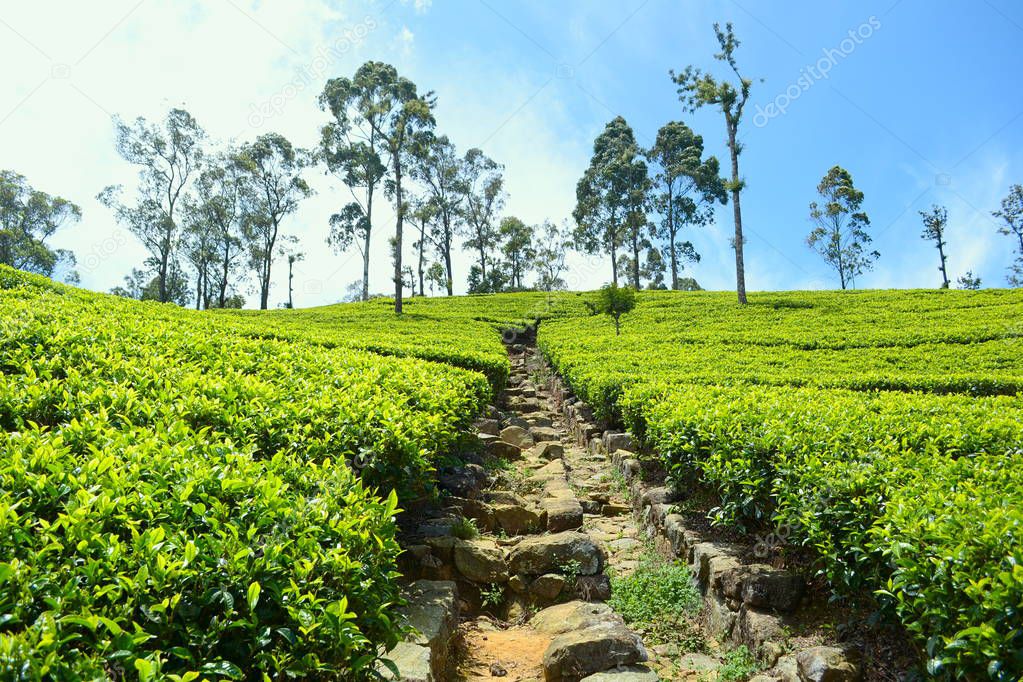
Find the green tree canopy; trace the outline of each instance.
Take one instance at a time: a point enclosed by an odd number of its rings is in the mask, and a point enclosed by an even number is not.
[[[304,169],[312,163],[311,155],[304,150],[296,148],[282,134],[268,133],[241,147],[238,156],[238,162],[251,178],[254,199],[245,224],[249,249],[249,263],[256,275],[260,293],[260,309],[267,309],[271,280],[272,263],[278,254],[276,249],[282,220],[296,211],[301,201],[312,195],[313,191],[301,176]]]
[[[727,203],[727,194],[720,173],[719,161],[713,156],[703,159],[704,145],[702,137],[694,133],[685,123],[676,121],[665,124],[659,131],[654,145],[647,153],[647,158],[659,169],[654,178],[653,208],[660,215],[660,222],[653,234],[664,243],[663,252],[670,265],[671,289],[679,289],[679,274],[684,268],[684,262],[698,262],[701,258],[690,240],[680,241],[680,234],[686,226],[705,225],[713,218],[714,202]]]
[[[642,159],[633,131],[624,118],[619,116],[609,122],[595,141],[590,164],[577,184],[576,192],[577,202],[573,215],[576,225],[573,235],[574,244],[580,250],[590,254],[604,253],[611,257],[612,283],[618,285],[618,250],[623,244],[630,221],[638,221],[637,213],[641,211],[648,181],[646,164]]]
[[[731,165],[731,179],[725,188],[731,193],[735,232],[732,242],[736,259],[736,279],[738,302],[743,304],[747,303],[744,264],[744,238],[741,213],[740,194],[745,185],[739,173],[739,157],[744,147],[738,140],[738,130],[751,89],[752,81],[742,76],[738,68],[735,53],[740,44],[734,33],[732,24],[728,22],[723,30],[716,22],[713,27],[721,51],[714,55],[715,59],[726,63],[736,78],[735,83],[725,80],[720,80],[692,66],[687,66],[681,73],[669,72],[678,87],[678,94],[684,108],[691,113],[704,106],[718,106],[725,118]]]
[[[504,188],[503,167],[485,155],[480,149],[472,148],[467,151],[462,162],[462,186],[465,192],[464,213],[465,219],[464,223],[466,238],[463,246],[476,252],[477,262],[475,266],[478,271],[476,277],[481,282],[496,283],[499,278],[491,277],[488,269],[491,259],[491,252],[499,245],[499,238],[497,218],[503,208],[506,195]]]
[[[203,162],[206,134],[191,115],[183,109],[172,109],[160,124],[152,124],[140,116],[130,125],[118,118],[114,119],[117,151],[126,161],[139,167],[137,196],[134,204],[125,204],[120,197],[122,190],[121,186],[108,186],[97,197],[100,202],[113,210],[117,220],[132,231],[150,253],[147,263],[156,273],[158,300],[165,302],[174,300],[169,284],[170,270],[174,262],[181,239],[178,210]]]
[[[620,335],[620,319],[622,315],[634,309],[635,305],[635,291],[629,287],[620,287],[615,284],[610,284],[603,287],[599,290],[596,303],[597,312],[609,315],[614,319],[616,330],[616,335]]]
[[[822,201],[810,203],[810,218],[816,226],[807,237],[807,244],[821,255],[827,264],[838,272],[842,290],[855,285],[855,279],[864,272],[871,270],[874,262],[881,255],[876,251],[866,251],[872,239],[866,231],[870,223],[868,216],[862,209],[864,194],[855,188],[850,173],[836,164],[824,177],[817,188]]]
[[[939,270],[942,276],[942,289],[949,289],[949,280],[946,267],[947,263],[947,257],[945,251],[947,244],[944,239],[948,216],[946,208],[934,204],[929,211],[919,211],[923,223],[922,238],[934,242],[939,254],[940,263]]]
[[[51,277],[59,270],[64,270],[67,278],[74,279],[75,256],[68,250],[50,248],[46,243],[62,226],[79,221],[81,217],[81,210],[76,204],[58,196],[53,196],[31,187],[24,176],[9,170],[0,170],[0,264]]]
[[[408,209],[405,182],[409,167],[413,165],[423,142],[422,133],[432,130],[435,125],[433,114],[434,98],[431,92],[420,94],[415,83],[399,75],[395,67],[382,62],[368,61],[359,68],[353,80],[360,83],[372,97],[366,98],[362,109],[364,119],[382,143],[383,155],[388,171],[385,188],[393,201],[396,218],[394,234],[390,241],[393,260],[394,307],[396,315],[402,313],[403,283],[406,275],[402,262],[404,221]]]
[[[386,175],[387,169],[382,157],[386,153],[378,119],[382,115],[381,100],[386,96],[381,79],[377,77],[378,70],[365,64],[352,78],[336,78],[328,80],[319,99],[320,107],[331,115],[333,119],[321,128],[320,155],[330,172],[343,181],[353,199],[331,216],[328,243],[338,252],[345,251],[355,243],[363,259],[362,300],[369,300],[368,287],[374,201],[376,191]]]
[[[511,288],[520,290],[524,289],[523,275],[533,269],[533,259],[535,255],[532,240],[532,236],[535,228],[527,225],[517,217],[507,216],[501,221],[498,232],[501,243],[501,251],[508,270],[509,284]]]
[[[993,216],[1002,220],[1002,225],[998,228],[999,233],[1014,238],[1015,257],[1007,277],[1008,284],[1013,287],[1023,287],[1023,186],[1016,184],[1010,188],[1010,192],[1002,201],[1000,210],[993,212]]]

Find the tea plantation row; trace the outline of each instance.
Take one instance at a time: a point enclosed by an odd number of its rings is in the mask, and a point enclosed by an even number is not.
[[[421,494],[435,464],[458,448],[462,432],[492,395],[485,376],[448,365],[300,342],[257,338],[229,319],[83,292],[0,268],[0,652],[0,679],[215,679],[351,678],[365,671],[400,634],[391,616],[396,595],[394,516],[400,495]],[[486,335],[499,352],[499,336],[488,326]],[[465,344],[479,343],[468,328]]]
[[[918,638],[931,672],[971,678],[1018,679],[1023,673],[1023,438],[1023,296],[1018,292],[985,292],[869,292],[761,294],[743,309],[715,294],[643,294],[616,338],[612,322],[596,317],[551,320],[540,327],[539,345],[576,391],[606,415],[619,417],[662,457],[671,477],[680,483],[702,482],[718,496],[715,520],[759,530],[783,529],[772,548],[810,551],[815,566],[840,597],[872,596]]]

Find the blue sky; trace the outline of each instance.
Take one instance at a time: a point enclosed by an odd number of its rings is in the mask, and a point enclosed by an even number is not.
[[[131,183],[134,171],[115,155],[110,115],[158,117],[171,106],[185,105],[215,137],[245,139],[273,129],[311,146],[324,119],[314,101],[325,79],[351,73],[366,59],[386,60],[438,97],[437,126],[463,150],[475,145],[506,166],[508,212],[529,221],[566,219],[573,208],[575,183],[588,162],[593,139],[610,119],[621,114],[633,125],[640,143],[649,143],[666,120],[683,120],[704,136],[709,151],[726,159],[724,123],[718,111],[683,113],[667,71],[693,64],[721,73],[711,23],[732,21],[740,40],[739,65],[755,82],[743,133],[744,219],[747,229],[748,286],[752,289],[830,288],[838,281],[803,241],[809,231],[808,204],[822,175],[835,163],[848,169],[864,195],[881,261],[860,287],[929,287],[939,283],[936,251],[919,237],[919,212],[936,202],[949,207],[950,274],[974,270],[990,286],[1003,286],[1012,242],[997,233],[991,214],[1012,183],[1023,182],[1023,96],[1019,92],[1023,6],[1003,0],[970,3],[915,0],[849,3],[630,0],[621,2],[499,2],[495,0],[390,0],[385,2],[117,0],[90,7],[69,2],[31,4],[0,0],[0,59],[16,68],[6,69],[0,97],[0,166],[24,173],[35,186],[81,203],[85,219],[59,235],[56,243],[78,251],[84,286],[105,291],[142,259],[142,249],[93,198],[106,183]],[[301,238],[308,255],[295,274],[298,304],[334,302],[359,274],[357,254],[333,254],[326,248],[327,216],[346,200],[345,190],[317,170],[311,178],[318,192],[285,227]],[[724,207],[714,224],[691,236],[705,258],[690,271],[706,288],[727,289],[734,284],[730,208]],[[572,255],[571,287],[594,288],[610,278],[604,260]],[[387,291],[386,244],[378,238],[372,289]],[[832,57],[826,79],[805,76],[829,51]],[[786,105],[783,115],[756,116],[772,103]],[[285,299],[283,267],[271,300]],[[470,258],[455,260],[463,282]]]

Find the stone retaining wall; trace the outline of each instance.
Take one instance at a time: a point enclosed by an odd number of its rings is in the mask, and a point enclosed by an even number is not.
[[[661,551],[687,562],[704,600],[703,615],[708,634],[722,642],[746,646],[769,670],[753,679],[757,682],[780,680],[787,682],[849,682],[860,679],[859,653],[847,647],[819,645],[794,652],[787,641],[787,632],[799,610],[806,606],[805,582],[799,574],[748,560],[749,549],[724,542],[714,541],[695,530],[686,528],[684,516],[672,512],[672,503],[680,499],[669,488],[643,481],[643,466],[636,455],[637,443],[630,433],[605,429],[597,421],[590,406],[575,397],[557,376],[551,379],[549,388],[577,443],[594,453],[607,455],[627,482],[635,516]]]

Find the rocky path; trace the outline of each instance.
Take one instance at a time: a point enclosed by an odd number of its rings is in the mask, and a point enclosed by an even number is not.
[[[390,653],[401,674],[390,678],[417,682],[454,680],[468,682],[503,678],[513,682],[645,682],[716,679],[726,662],[714,639],[693,626],[696,638],[676,638],[666,644],[662,631],[647,641],[605,602],[611,597],[611,576],[627,577],[654,553],[656,531],[673,517],[665,488],[628,486],[630,469],[638,466],[629,434],[604,432],[592,425],[587,406],[567,398],[533,348],[510,345],[511,376],[507,390],[486,418],[475,424],[486,454],[477,461],[444,469],[439,477],[445,504],[420,518],[402,541],[407,550],[401,573],[410,578],[408,618],[419,634]],[[709,564],[712,583],[718,565],[743,579],[745,568],[715,552],[718,546],[706,542],[689,552],[680,545],[701,540],[698,534],[689,533],[684,541],[667,543],[669,562],[687,554],[691,565]],[[722,605],[719,613],[737,623],[744,609],[741,598]],[[799,681],[817,679],[792,667],[790,675],[760,678]],[[855,677],[822,677],[842,682]]]
[[[490,486],[481,497],[494,513],[492,524],[485,510],[474,518],[485,532],[478,542],[494,532],[496,545],[507,547],[508,582],[497,617],[484,613],[460,625],[460,645],[451,679],[469,682],[503,677],[516,682],[555,680],[657,681],[658,675],[642,664],[650,657],[640,638],[603,602],[611,594],[608,574],[628,564],[641,544],[627,506],[612,493],[613,481],[605,456],[591,455],[574,443],[554,398],[545,385],[542,367],[528,347],[511,347],[512,372],[501,408],[477,425],[490,453],[503,462]]]

